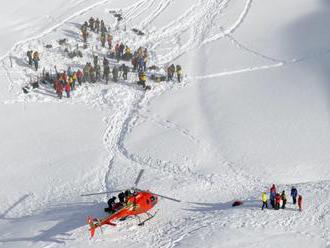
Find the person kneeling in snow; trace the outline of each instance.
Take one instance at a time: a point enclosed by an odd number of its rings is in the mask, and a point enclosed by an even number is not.
[[[144,89],[147,89],[146,80],[147,82],[147,76],[145,72],[139,72],[139,80],[137,84],[140,85],[142,85]]]

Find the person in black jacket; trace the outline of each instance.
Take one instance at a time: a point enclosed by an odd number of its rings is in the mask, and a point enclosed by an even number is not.
[[[104,211],[111,214],[115,212],[114,206],[115,204],[116,198],[115,196],[111,198],[110,198],[107,203],[108,203],[108,207],[104,209]]]

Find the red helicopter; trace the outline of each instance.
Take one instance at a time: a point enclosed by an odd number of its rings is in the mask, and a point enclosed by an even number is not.
[[[117,203],[116,209],[110,214],[106,217],[102,219],[94,218],[89,216],[87,221],[89,225],[89,229],[91,237],[93,237],[97,228],[101,228],[103,225],[107,225],[116,226],[114,222],[120,220],[124,220],[130,216],[137,217],[139,220],[139,226],[142,226],[147,221],[153,218],[156,213],[153,215],[148,212],[158,203],[158,197],[178,202],[182,202],[174,198],[169,197],[153,193],[147,190],[141,190],[136,188],[143,174],[144,170],[140,170],[137,179],[135,180],[134,187],[127,191],[131,194],[127,195],[124,204]],[[115,191],[105,192],[86,194],[80,196],[90,196],[102,194],[108,194],[122,192],[122,190],[117,190]],[[141,222],[139,215],[146,214],[147,218]]]

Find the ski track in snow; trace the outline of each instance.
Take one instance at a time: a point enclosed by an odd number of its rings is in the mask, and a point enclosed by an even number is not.
[[[130,167],[151,168],[163,174],[172,176],[178,180],[201,185],[205,190],[225,190],[230,187],[233,180],[242,182],[235,188],[237,194],[244,191],[248,188],[252,188],[252,192],[262,191],[256,186],[263,183],[260,179],[254,178],[243,171],[235,168],[233,164],[225,159],[206,142],[195,136],[188,130],[169,120],[165,120],[159,115],[155,115],[145,110],[147,103],[167,91],[175,89],[183,86],[169,83],[168,85],[160,86],[152,91],[146,92],[124,85],[119,84],[109,89],[103,89],[100,94],[93,95],[94,91],[87,89],[82,89],[77,94],[93,94],[88,98],[81,100],[73,100],[73,104],[82,102],[96,106],[108,106],[116,110],[109,116],[105,118],[106,128],[103,137],[103,143],[109,155],[107,164],[104,169],[105,173],[103,187],[108,191],[119,185],[120,179],[114,180],[111,174],[115,165],[115,158],[119,156],[128,162]],[[147,34],[146,38],[137,43],[155,50],[161,43],[166,41],[172,47],[172,51],[166,55],[155,55],[153,59],[155,63],[165,65],[195,48],[203,46],[222,38],[228,38],[240,48],[265,59],[271,60],[275,64],[245,68],[238,70],[223,72],[201,76],[194,76],[186,78],[183,85],[194,79],[206,79],[280,67],[292,63],[296,63],[308,58],[294,59],[285,62],[267,56],[246,47],[234,39],[232,35],[244,21],[251,8],[253,1],[247,0],[243,10],[235,23],[230,28],[223,28],[222,32],[213,34],[211,24],[224,10],[231,0],[215,1],[211,0],[203,1],[199,0],[180,16],[159,30]],[[192,211],[186,216],[173,222],[162,223],[155,229],[155,222],[145,227],[150,236],[149,244],[153,247],[174,247],[185,238],[204,228],[221,229],[232,223],[233,228],[243,227],[264,228],[270,224],[278,224],[288,232],[299,228],[299,224],[306,220],[312,224],[323,225],[323,236],[329,243],[329,229],[324,220],[330,210],[328,205],[318,202],[316,211],[310,207],[304,210],[303,216],[289,212],[285,218],[280,218],[275,214],[263,215],[261,211],[255,211],[260,202],[255,203],[250,199],[246,199],[255,204],[241,211],[229,210],[226,204],[205,205],[192,207]],[[125,140],[141,119],[152,122],[163,128],[173,130],[183,137],[188,139],[195,145],[216,158],[216,160],[228,169],[221,175],[204,175],[192,171],[190,162],[179,164],[169,161],[162,161],[149,156],[131,153],[125,146]],[[141,23],[139,28],[146,29],[174,0],[151,1],[141,0],[123,10],[124,24],[129,25],[136,18],[140,17],[146,10],[154,6]],[[105,5],[111,0],[102,0],[87,8],[76,13],[37,36],[17,43],[10,52],[0,58],[10,83],[11,90],[17,82],[12,79],[12,69],[4,62],[11,53],[17,53],[24,44],[43,38],[76,17],[88,13],[91,9]],[[320,182],[316,195],[329,190],[330,182]],[[133,231],[128,238],[138,241],[143,238],[144,232]],[[190,38],[183,44],[178,44],[181,34],[190,31]],[[315,184],[311,185],[307,184],[304,188],[314,190]],[[26,75],[19,75],[20,80],[26,79]],[[218,180],[223,183],[219,189]],[[45,100],[45,96],[35,100]],[[203,208],[210,208],[204,212]],[[307,235],[314,235],[309,233],[303,233]],[[236,221],[241,218],[242,222]],[[178,184],[177,189],[182,185]]]

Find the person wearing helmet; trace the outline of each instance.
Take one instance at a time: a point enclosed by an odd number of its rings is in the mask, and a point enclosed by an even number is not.
[[[108,207],[104,209],[104,211],[111,214],[115,212],[114,206],[115,206],[116,197],[114,195],[113,197],[109,199],[107,203],[108,203]]]

